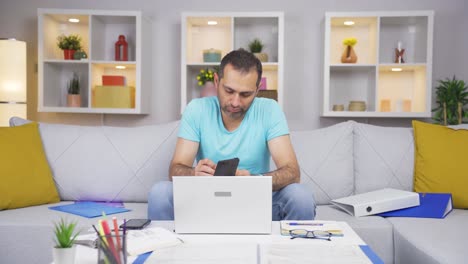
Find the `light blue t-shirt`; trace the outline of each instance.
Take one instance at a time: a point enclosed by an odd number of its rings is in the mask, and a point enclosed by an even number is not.
[[[267,143],[270,139],[289,134],[289,131],[284,113],[276,102],[272,99],[260,98],[255,98],[240,125],[236,130],[229,132],[225,127],[222,120],[218,98],[215,96],[193,99],[187,106],[182,117],[178,136],[185,139],[199,143],[199,149],[197,155],[197,161],[207,158],[216,163],[220,160],[228,159],[236,157],[240,158],[239,169],[249,170],[251,174],[260,174],[270,171],[270,154]]]

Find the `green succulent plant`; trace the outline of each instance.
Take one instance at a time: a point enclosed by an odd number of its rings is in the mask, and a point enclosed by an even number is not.
[[[61,35],[57,37],[57,44],[60,49],[65,50],[79,50],[82,48],[81,43],[81,38],[79,35],[75,34],[70,34],[72,35],[64,36],[66,35]]]
[[[261,41],[260,39],[256,38],[253,40],[248,44],[250,52],[255,53],[261,53],[264,47],[264,45]]]
[[[68,94],[79,94],[80,92],[80,85],[78,75],[75,73],[73,73],[73,78],[69,81],[68,86]]]
[[[468,103],[468,88],[463,80],[458,80],[454,75],[452,79],[447,78],[444,80],[439,80],[436,89],[436,103],[438,104],[436,108],[432,109],[432,112],[435,112],[433,119],[439,124],[448,125],[454,125],[464,123],[464,119],[468,118],[468,110],[465,109],[465,107]]]
[[[58,248],[70,248],[72,247],[75,240],[79,233],[79,231],[75,231],[77,223],[75,222],[69,222],[61,218],[59,222],[54,224],[55,242],[55,247]]]

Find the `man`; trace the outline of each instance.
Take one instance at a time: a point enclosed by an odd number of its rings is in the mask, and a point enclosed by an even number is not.
[[[214,81],[217,88],[217,96],[194,99],[187,106],[182,118],[175,151],[170,167],[170,177],[175,176],[213,176],[218,161],[235,157],[240,159],[239,168],[236,172],[236,176],[260,175],[271,175],[273,183],[273,221],[289,219],[294,220],[313,220],[315,215],[315,204],[312,193],[298,183],[300,179],[300,171],[290,139],[286,120],[284,114],[277,103],[273,100],[264,98],[256,98],[262,74],[262,64],[252,53],[240,49],[231,52],[222,59],[219,71],[214,77]],[[148,206],[148,217],[153,220],[170,220],[174,218],[172,187],[171,181],[157,183],[152,189],[149,195]],[[270,153],[278,169],[274,171],[269,171]],[[195,157],[198,163],[193,167]]]

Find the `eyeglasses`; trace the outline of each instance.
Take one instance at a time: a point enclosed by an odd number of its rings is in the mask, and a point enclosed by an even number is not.
[[[290,237],[291,235],[290,239],[300,238],[317,239],[321,239],[331,241],[332,232],[317,230],[313,231],[309,231],[304,229],[294,229],[289,231]]]

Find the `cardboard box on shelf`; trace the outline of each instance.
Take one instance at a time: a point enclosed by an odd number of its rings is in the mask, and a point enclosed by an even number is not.
[[[135,108],[135,88],[131,86],[95,86],[92,93],[92,107],[97,108]]]

